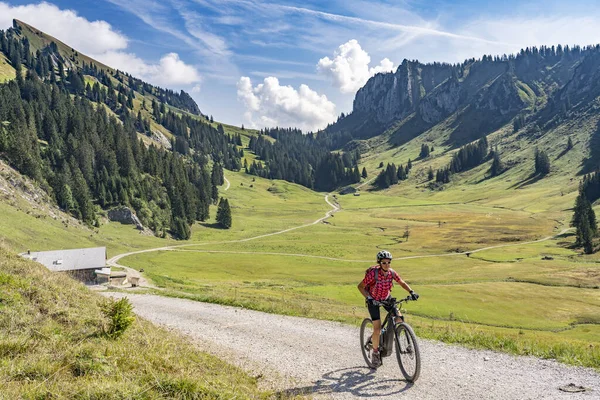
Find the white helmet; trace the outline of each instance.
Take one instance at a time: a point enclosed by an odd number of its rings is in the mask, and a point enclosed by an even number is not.
[[[383,250],[382,250],[378,252],[376,257],[378,263],[383,259],[388,259],[392,260],[392,255],[389,251]]]

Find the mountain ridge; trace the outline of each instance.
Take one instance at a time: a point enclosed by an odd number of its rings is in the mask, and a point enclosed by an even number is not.
[[[321,133],[343,140],[332,140],[341,147],[353,140],[364,140],[381,134],[403,120],[405,128],[396,131],[389,143],[396,145],[404,143],[451,117],[456,119],[447,145],[454,147],[473,141],[510,123],[518,116],[536,122],[543,129],[547,129],[559,118],[563,118],[574,107],[584,108],[581,102],[590,102],[600,95],[600,87],[595,83],[598,71],[600,49],[599,45],[584,47],[559,45],[554,47],[527,48],[515,55],[485,56],[481,60],[470,59],[455,65],[440,63],[423,64],[417,61],[404,60],[395,72],[380,73],[372,77],[357,93],[354,100],[352,113],[343,116]],[[360,119],[372,125],[367,128],[356,120],[355,115],[360,115]],[[576,79],[585,77],[585,84]]]

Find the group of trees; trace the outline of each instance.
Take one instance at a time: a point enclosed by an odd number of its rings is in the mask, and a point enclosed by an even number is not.
[[[217,185],[222,182],[222,164],[238,157],[236,145],[225,135],[205,129],[207,125],[174,115],[160,116],[175,122],[183,120],[190,133],[181,137],[188,138],[196,150],[193,155],[184,156],[152,145],[147,147],[138,139],[135,119],[121,116],[121,121],[108,113],[102,104],[90,101],[84,93],[79,93],[68,79],[80,73],[70,71],[65,75],[55,71],[56,79],[41,77],[31,69],[39,66],[39,59],[30,54],[25,40],[17,40],[11,34],[0,31],[0,45],[4,50],[9,42],[11,60],[20,59],[21,63],[14,61],[19,67],[23,64],[30,68],[24,80],[19,73],[16,79],[0,86],[0,153],[17,170],[37,181],[63,209],[90,225],[96,224],[99,207],[107,208],[118,205],[125,205],[133,208],[142,222],[163,237],[169,231],[178,238],[186,239],[190,236],[189,226],[196,220],[205,221],[209,216],[209,206],[219,199]],[[208,163],[209,158],[215,160],[212,175]]]
[[[485,161],[488,155],[488,142],[486,137],[483,137],[476,142],[465,145],[460,148],[458,152],[454,154],[450,163],[447,167],[437,170],[435,177],[436,183],[449,183],[451,174],[465,171],[475,167]],[[428,175],[431,179],[432,173]]]
[[[465,145],[460,148],[458,152],[454,154],[449,166],[452,173],[457,173],[466,171],[482,163],[486,158],[488,154],[488,142],[486,137],[484,136],[476,142]]]
[[[433,146],[429,147],[430,146],[426,144],[422,144],[419,156],[422,159],[427,158],[434,149],[434,147]]]
[[[252,136],[248,147],[260,158],[261,162],[253,162],[247,169],[247,173],[271,179],[281,179],[300,184],[309,188],[318,190],[329,191],[344,185],[360,182],[361,176],[357,164],[359,153],[332,154],[329,150],[320,145],[312,133],[304,134],[298,129],[273,128],[262,130],[257,137]],[[273,143],[267,136],[276,139]]]
[[[401,165],[397,167],[394,163],[390,164],[388,163],[385,169],[382,170],[377,177],[374,182],[375,186],[380,189],[384,189],[389,187],[392,185],[397,184],[401,181],[406,180],[412,167],[412,162],[409,160],[406,166]]]
[[[591,205],[595,201],[600,199],[600,171],[589,174],[586,174],[583,178],[579,188],[579,193],[576,199],[574,207],[574,213],[570,225],[576,228],[576,245],[583,247],[585,252],[589,254],[594,252],[593,239],[598,235],[598,231],[596,217]]]

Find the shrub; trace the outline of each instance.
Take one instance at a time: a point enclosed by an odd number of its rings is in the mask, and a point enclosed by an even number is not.
[[[131,326],[135,319],[133,315],[132,306],[127,298],[123,298],[117,301],[109,300],[103,305],[102,310],[103,313],[108,320],[108,327],[105,328],[105,334],[110,338],[115,339],[119,337]]]

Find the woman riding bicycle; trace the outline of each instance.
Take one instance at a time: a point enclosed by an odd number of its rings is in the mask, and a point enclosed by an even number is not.
[[[366,298],[366,302],[373,324],[372,346],[373,344],[372,362],[373,366],[377,367],[381,365],[381,359],[379,351],[379,342],[381,330],[380,304],[379,303],[389,298],[394,280],[407,291],[410,293],[412,300],[417,300],[419,297],[401,277],[390,267],[392,259],[392,254],[388,251],[383,250],[378,252],[376,257],[378,265],[373,266],[366,270],[364,279],[359,283],[358,288],[362,295]],[[383,305],[388,312],[392,309],[387,306]],[[399,318],[403,320],[403,316],[398,312]]]

